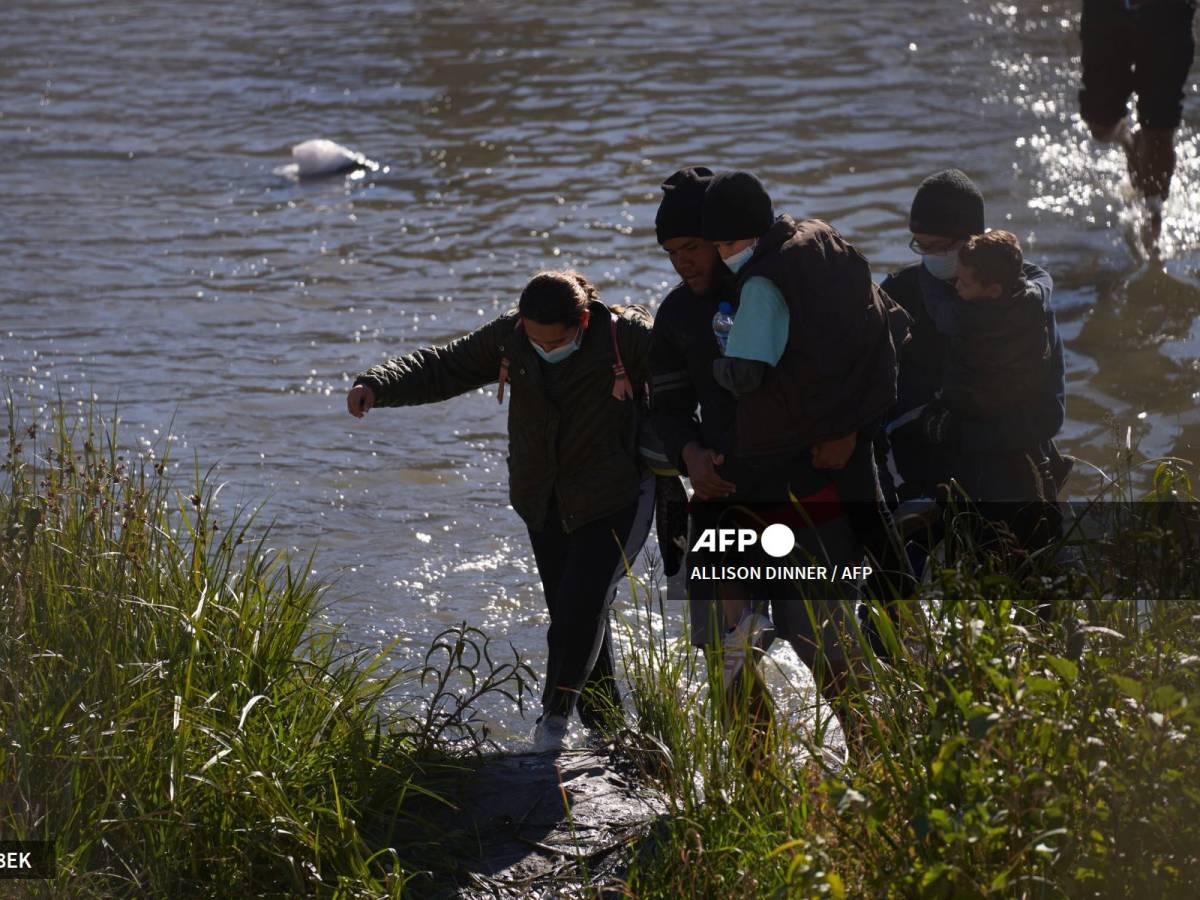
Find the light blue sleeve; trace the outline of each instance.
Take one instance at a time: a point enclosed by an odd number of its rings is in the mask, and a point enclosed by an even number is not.
[[[760,361],[775,366],[782,356],[787,343],[790,316],[785,300],[776,285],[764,276],[750,277],[743,285],[739,295],[739,307],[732,324],[726,349],[726,356]]]

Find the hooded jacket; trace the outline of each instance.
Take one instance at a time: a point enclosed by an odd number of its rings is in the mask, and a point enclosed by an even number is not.
[[[732,453],[735,437],[736,399],[712,377],[712,364],[721,354],[713,334],[712,321],[720,302],[729,299],[729,285],[723,285],[703,296],[698,296],[682,281],[668,293],[657,310],[652,333],[650,365],[653,378],[651,396],[652,421],[669,458],[683,470],[682,451],[687,444],[694,441],[705,447],[727,455]]]
[[[965,418],[985,421],[1031,407],[1036,403],[1051,371],[1051,353],[1040,286],[1023,279],[1007,296],[992,300],[965,301],[957,322],[961,332],[950,337],[944,362],[943,399],[952,413]]]

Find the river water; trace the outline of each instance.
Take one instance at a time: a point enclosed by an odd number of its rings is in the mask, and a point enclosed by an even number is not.
[[[1078,4],[947,0],[823,4],[759,0],[709,8],[681,2],[462,2],[137,0],[7,0],[0,44],[0,378],[20,399],[119,402],[125,438],[160,450],[169,426],[181,473],[215,464],[224,506],[265,504],[280,546],[316,551],[317,575],[334,579],[329,612],[367,642],[402,636],[397,658],[410,659],[443,626],[467,619],[541,662],[545,616],[525,531],[506,501],[504,414],[486,391],[434,407],[375,411],[360,422],[346,416],[343,397],[355,373],[386,357],[463,334],[513,304],[527,277],[540,268],[574,266],[591,276],[607,301],[656,304],[675,278],[652,233],[659,181],[685,163],[756,170],[785,212],[830,219],[871,258],[879,277],[909,260],[906,208],[922,176],[951,164],[966,169],[987,196],[989,225],[1011,229],[1057,280],[1055,306],[1068,347],[1070,399],[1063,446],[1106,470],[1128,435],[1143,459],[1172,454],[1195,460],[1200,437],[1200,149],[1197,71],[1190,78],[1177,186],[1168,208],[1161,269],[1139,258],[1118,151],[1091,146],[1076,116]],[[315,136],[339,140],[390,166],[386,175],[295,184],[273,174],[295,143]],[[510,709],[495,709],[502,735],[526,729]]]

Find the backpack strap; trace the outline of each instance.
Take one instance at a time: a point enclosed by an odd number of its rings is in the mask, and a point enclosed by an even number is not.
[[[505,387],[508,379],[508,374],[510,365],[510,361],[507,355],[502,355],[498,377],[498,385],[497,398],[499,406],[503,404]],[[513,338],[522,330],[523,322],[519,317],[513,332]]]
[[[616,330],[616,315],[610,311],[610,332],[615,362],[613,366],[614,382],[612,395],[615,399],[622,400],[634,397],[632,385],[623,363],[618,344]]]

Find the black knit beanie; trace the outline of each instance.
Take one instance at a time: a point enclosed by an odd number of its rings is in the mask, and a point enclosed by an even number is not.
[[[664,181],[661,186],[664,193],[655,220],[657,239],[660,244],[675,237],[700,237],[702,209],[706,187],[714,174],[709,168],[698,166],[680,169]]]
[[[770,197],[758,178],[749,172],[735,171],[721,173],[712,178],[705,193],[703,208],[703,238],[713,241],[732,241],[750,238],[759,238],[769,230],[774,222],[773,204]]]
[[[947,169],[929,176],[920,185],[912,203],[909,227],[911,232],[928,234],[951,238],[963,238],[984,232],[984,201],[980,192],[968,176],[958,169]]]

